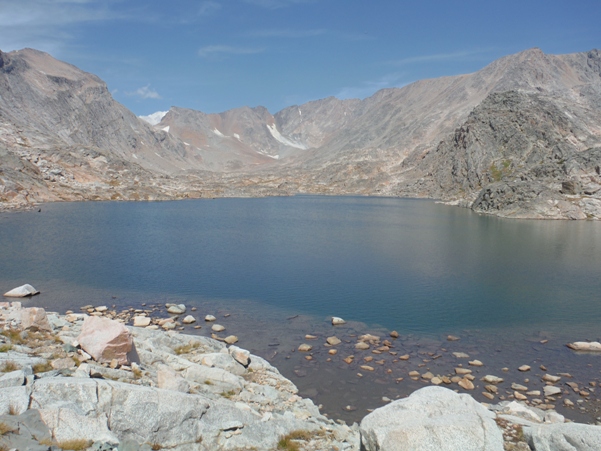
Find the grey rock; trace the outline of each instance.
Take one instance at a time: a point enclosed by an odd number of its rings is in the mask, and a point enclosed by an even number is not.
[[[25,378],[26,374],[23,370],[11,371],[13,372],[6,373],[0,377],[0,389],[3,388],[10,387],[21,386],[25,384]]]
[[[564,423],[562,424],[549,424],[532,426],[523,428],[524,436],[531,448],[535,451],[596,451],[601,449],[601,426],[587,425],[575,423]]]
[[[503,437],[494,420],[494,415],[468,395],[460,395],[448,389],[440,387],[427,387],[416,391],[408,398],[395,401],[372,412],[363,419],[360,426],[362,444],[366,451],[408,451],[412,450],[453,451],[459,450],[466,451],[503,451]]]
[[[24,285],[20,286],[8,291],[8,292],[4,293],[4,297],[14,297],[16,298],[32,296],[40,293],[39,291],[29,284]]]

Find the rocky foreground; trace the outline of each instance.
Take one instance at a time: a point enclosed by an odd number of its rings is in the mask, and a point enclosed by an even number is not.
[[[369,450],[597,450],[601,449],[601,427],[566,422],[563,416],[551,410],[545,411],[514,401],[491,406],[476,402],[471,396],[438,386],[426,387],[376,410],[351,427],[323,416],[312,401],[297,396],[297,388],[266,361],[236,346],[212,338],[186,335],[174,330],[161,330],[138,317],[137,326],[127,327],[118,319],[109,319],[107,307],[92,308],[90,313],[47,314],[43,308],[24,308],[20,302],[0,303],[0,449],[33,450],[158,450]],[[164,324],[174,322],[171,316]]]

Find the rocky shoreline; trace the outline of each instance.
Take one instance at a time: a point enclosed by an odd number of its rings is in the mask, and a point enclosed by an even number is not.
[[[486,450],[601,449],[601,427],[566,423],[563,416],[554,411],[552,402],[562,389],[552,375],[548,375],[544,394],[546,403],[533,407],[517,401],[521,388],[516,386],[514,396],[496,405],[479,404],[471,396],[436,386],[422,388],[407,398],[399,399],[373,411],[361,423],[350,426],[323,416],[313,402],[299,396],[297,387],[267,361],[231,344],[238,340],[235,336],[220,337],[213,316],[204,317],[215,333],[214,338],[187,335],[178,330],[184,323],[195,324],[196,317],[185,314],[185,305],[166,305],[169,317],[151,319],[143,309],[131,309],[118,313],[105,306],[85,306],[84,313],[48,314],[41,308],[24,308],[20,302],[0,302],[0,366],[3,374],[0,378],[0,445],[7,449],[54,450],[58,449],[123,450],[146,449],[205,450],[274,449],[332,450],[463,449]],[[447,376],[419,374],[409,376],[445,385]],[[475,378],[466,367],[457,383],[469,386]],[[336,356],[337,337],[328,337],[329,355]],[[364,347],[376,344],[373,337],[363,337],[355,346]],[[560,448],[558,443],[572,443],[575,435],[583,446]],[[304,342],[299,348],[305,358],[310,357],[311,345]],[[486,376],[491,395],[499,382],[492,376]],[[373,367],[364,361],[364,373]]]

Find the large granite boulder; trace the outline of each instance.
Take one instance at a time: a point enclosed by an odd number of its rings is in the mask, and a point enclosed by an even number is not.
[[[77,339],[82,348],[98,362],[102,363],[104,362],[108,363],[115,359],[121,364],[128,364],[128,355],[133,347],[133,340],[128,330],[123,324],[116,321],[105,318],[93,316],[87,316],[82,325],[81,332]]]
[[[524,435],[529,445],[534,451],[597,451],[601,450],[601,426],[573,423],[559,423],[557,424],[545,424],[522,428]]]
[[[40,293],[39,291],[29,284],[26,284],[15,288],[3,294],[6,297],[13,297],[18,298],[32,296]]]
[[[393,402],[372,412],[362,420],[360,427],[362,446],[367,451],[503,451],[503,437],[494,420],[495,414],[489,411],[467,394],[458,394],[451,390],[440,387],[426,387],[415,392],[407,398]]]

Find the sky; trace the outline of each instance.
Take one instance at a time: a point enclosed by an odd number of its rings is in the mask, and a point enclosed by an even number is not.
[[[500,57],[535,47],[552,54],[579,52],[601,47],[601,0],[461,0],[156,0],[0,0],[0,51],[10,51],[29,47],[47,52],[103,79],[116,100],[138,115],[145,115],[177,106],[213,113],[243,106],[264,106],[274,113],[286,107],[330,96],[341,98],[365,98],[384,88],[401,87],[420,79],[474,72]]]

